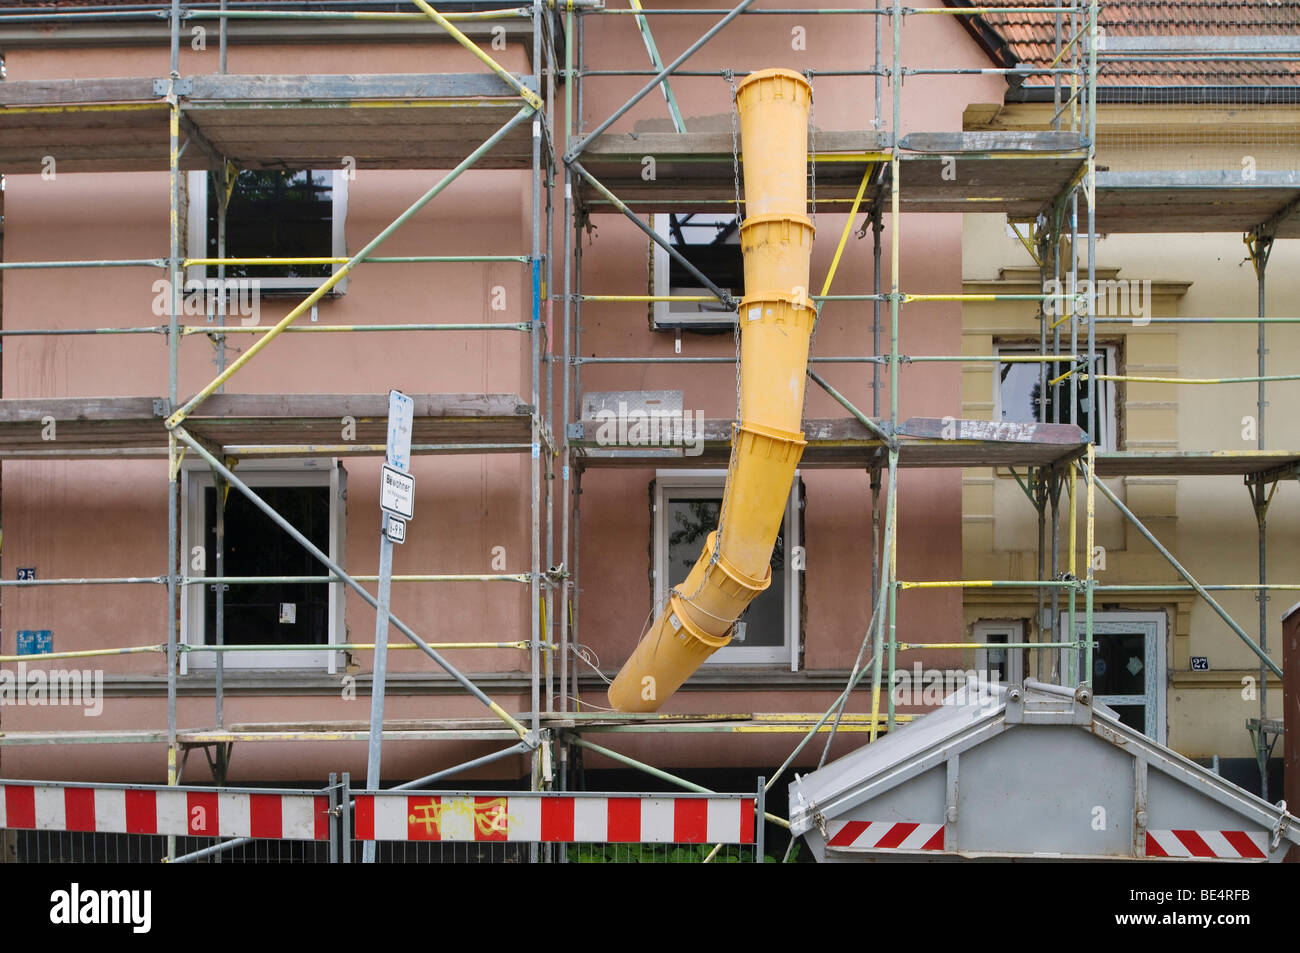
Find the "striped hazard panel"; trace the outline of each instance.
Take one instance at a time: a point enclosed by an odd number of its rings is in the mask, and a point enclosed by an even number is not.
[[[505,841],[575,843],[754,843],[754,800],[749,798],[621,797],[546,795],[457,795],[356,796],[355,835],[358,840],[407,841]]]
[[[1185,830],[1148,830],[1146,836],[1146,853],[1147,857],[1245,859],[1267,860],[1268,833],[1252,832],[1225,830]]]
[[[944,846],[944,825],[936,823],[845,821],[827,823],[827,846],[835,848],[920,850],[942,850]]]
[[[0,786],[0,828],[80,832],[312,840],[328,840],[329,822],[328,797],[321,795],[289,795],[219,790],[194,790],[94,787],[7,783]]]

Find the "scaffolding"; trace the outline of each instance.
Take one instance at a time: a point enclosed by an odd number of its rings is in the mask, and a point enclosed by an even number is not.
[[[346,153],[362,168],[451,169],[354,256],[273,262],[330,266],[330,277],[273,326],[185,325],[177,281],[164,325],[83,329],[3,328],[2,335],[162,334],[168,345],[168,393],[159,397],[17,399],[0,401],[0,459],[168,459],[168,570],[161,576],[3,580],[2,587],[131,584],[165,588],[169,623],[165,643],[36,656],[49,659],[135,653],[162,653],[167,667],[167,729],[4,732],[0,745],[149,742],[166,746],[168,784],[179,785],[188,752],[203,749],[221,783],[235,743],[367,740],[375,790],[383,744],[400,740],[473,740],[505,744],[487,756],[440,769],[422,782],[513,755],[532,755],[531,788],[567,787],[571,764],[586,750],[691,791],[699,786],[587,739],[591,733],[777,733],[801,736],[784,764],[766,776],[769,791],[814,738],[848,732],[871,740],[914,717],[897,711],[892,690],[899,652],[984,648],[983,642],[910,642],[898,632],[898,595],[907,590],[1005,588],[1034,593],[1044,637],[1007,648],[1068,652],[1063,685],[1091,680],[1094,604],[1101,593],[1194,590],[1260,660],[1260,771],[1266,759],[1266,675],[1282,673],[1266,652],[1264,596],[1298,586],[1268,584],[1264,545],[1267,508],[1279,482],[1300,475],[1300,452],[1264,449],[1265,386],[1300,375],[1266,373],[1264,339],[1265,319],[1264,272],[1275,238],[1300,237],[1300,180],[1268,172],[1245,184],[1214,173],[1109,172],[1097,169],[1097,79],[1100,60],[1098,0],[1076,0],[1028,8],[1051,25],[1057,55],[1048,66],[945,67],[903,65],[904,26],[918,19],[949,17],[969,24],[1026,7],[904,7],[899,0],[852,8],[759,8],[744,0],[728,10],[605,7],[599,0],[538,0],[515,6],[441,13],[424,1],[296,10],[172,2],[149,11],[7,14],[4,24],[165,18],[171,63],[166,78],[3,83],[0,128],[37,130],[33,138],[0,147],[0,166],[12,173],[39,172],[51,130],[58,130],[67,171],[169,170],[169,253],[156,259],[0,262],[0,269],[151,268],[176,277],[190,267],[266,265],[274,260],[182,255],[180,175],[190,169],[305,167]],[[742,17],[794,15],[861,19],[874,25],[875,53],[861,69],[807,70],[808,79],[843,77],[870,87],[874,111],[852,132],[812,131],[812,211],[846,216],[816,307],[871,309],[870,353],[812,355],[809,376],[848,416],[806,420],[804,467],[863,469],[870,474],[872,526],[871,619],[845,686],[822,714],[639,715],[573,710],[581,678],[579,546],[582,483],[604,468],[726,465],[732,421],[706,420],[700,457],[599,443],[580,413],[584,366],[727,365],[737,358],[592,354],[583,344],[583,313],[606,304],[710,299],[733,309],[737,302],[642,218],[657,211],[740,210],[736,133],[688,131],[671,84],[679,78],[712,78],[733,86],[741,71],[685,68],[707,42]],[[528,338],[528,394],[416,395],[413,453],[517,453],[528,458],[529,563],[525,572],[397,575],[409,584],[503,584],[524,591],[529,631],[490,641],[429,642],[395,616],[390,624],[462,689],[489,709],[486,717],[396,723],[383,719],[385,639],[328,645],[330,652],[374,652],[374,704],[368,724],[225,725],[223,584],[298,581],[346,588],[382,614],[389,606],[319,548],[236,474],[234,458],[384,455],[384,395],[227,395],[224,385],[283,333],[437,334],[448,331],[519,334]],[[1150,208],[1162,209],[1159,231],[1239,231],[1246,235],[1259,286],[1260,339],[1258,375],[1215,379],[1146,378],[1097,373],[1096,235],[1155,230]],[[1032,302],[1040,318],[1037,353],[1015,358],[1039,367],[1039,420],[1029,425],[902,415],[899,377],[907,364],[1006,362],[1005,355],[902,354],[899,334],[907,304]],[[1009,466],[1038,514],[1037,579],[907,580],[898,577],[898,493],[905,468]],[[1240,474],[1251,494],[1259,531],[1259,586],[1260,612],[1258,641],[1224,611],[1209,587],[1195,579],[1100,478],[1142,474]],[[483,73],[256,77],[225,73],[229,24],[242,21],[308,27],[372,21],[433,25],[481,61]],[[443,266],[487,262],[523,266],[531,290],[526,321],[495,323],[304,325],[296,322],[362,263]],[[1100,452],[1095,445],[1098,382],[1258,383],[1259,448],[1244,452]],[[241,494],[324,565],[329,576],[250,578],[223,575],[219,519],[216,577],[187,574],[180,545],[179,474],[185,453],[205,462],[216,484]],[[902,286],[902,227],[907,212],[961,214],[1004,213],[1039,266],[1039,292],[974,294]],[[514,169],[530,176],[529,247],[519,254],[382,257],[380,245],[470,168]],[[1030,132],[903,132],[904,77],[972,74],[1050,81],[1054,111],[1049,129]],[[707,296],[585,293],[583,238],[598,216],[622,216],[698,280]],[[1093,552],[1097,493],[1106,497],[1183,579],[1177,586],[1104,585],[1077,551]],[[443,653],[472,647],[526,652],[529,710],[510,714]],[[176,719],[180,661],[185,653],[215,654],[212,727],[185,729]],[[650,68],[589,68],[583,34],[593,16],[637,29]],[[873,237],[872,293],[831,294],[844,249],[859,216]],[[217,584],[214,645],[183,645],[179,609],[182,588]],[[180,341],[203,334],[218,345],[219,373],[187,399],[179,391]],[[191,24],[218,23],[221,72],[181,76],[179,45]],[[644,85],[589,130],[583,121],[587,84],[631,79]],[[653,37],[657,17],[686,17],[712,24],[666,65]],[[664,96],[673,132],[614,132],[623,118],[656,90]],[[531,75],[508,72],[481,45],[496,27],[531,47]],[[870,371],[871,412],[858,407],[821,373],[831,366]],[[280,111],[321,131],[313,142],[263,117]],[[362,140],[332,118],[362,108],[373,135]],[[412,108],[423,117],[418,147],[395,131]],[[869,678],[870,715],[845,711],[850,696]],[[1087,381],[1086,410],[1060,398],[1076,377]],[[226,335],[254,335],[256,339],[227,364]],[[980,171],[962,180],[944,173],[954,157]],[[337,420],[356,418],[357,440],[339,442]],[[52,417],[61,431],[56,446],[41,441],[40,428]],[[1204,196],[1230,187],[1208,222]],[[465,115],[492,133],[467,142]],[[647,153],[660,161],[658,177],[641,175]],[[293,650],[271,644],[237,647],[242,653]]]

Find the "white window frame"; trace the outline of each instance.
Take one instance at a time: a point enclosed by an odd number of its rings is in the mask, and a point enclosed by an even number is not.
[[[1094,695],[1094,700],[1108,706],[1142,704],[1146,706],[1146,734],[1162,745],[1166,741],[1167,648],[1167,618],[1164,612],[1134,611],[1093,612],[1094,639],[1097,634],[1125,634],[1139,628],[1144,629],[1146,638],[1144,667],[1146,693],[1142,696],[1110,696]],[[1071,648],[1061,648],[1059,657],[1062,684],[1069,681]],[[1086,626],[1082,612],[1075,612],[1075,636],[1082,639]],[[1068,612],[1061,612],[1058,632],[1069,632]]]
[[[207,220],[208,216],[207,179],[209,172],[200,170],[187,172],[188,207],[189,211],[187,225],[188,247],[192,258],[207,257]],[[348,174],[346,170],[324,169],[312,169],[316,172],[329,172],[332,178],[331,257],[347,257],[346,234],[346,220],[348,204]],[[276,278],[265,277],[256,279],[262,292],[289,294],[314,291],[325,279],[310,277],[294,278],[282,277]],[[206,280],[209,276],[208,266],[196,265],[187,269],[187,280]],[[344,277],[330,291],[331,296],[345,293],[348,279]],[[341,264],[331,266],[331,272],[337,271]],[[214,266],[210,273],[214,278],[217,272]]]
[[[1116,381],[1098,381],[1098,394],[1109,409],[1105,423],[1104,441],[1096,441],[1097,451],[1113,451],[1118,449],[1117,441],[1119,424]],[[1030,343],[994,343],[994,355],[1025,353],[1032,354],[1039,353],[1037,345]],[[1000,361],[994,364],[993,397],[995,423],[1002,421],[1002,401],[1000,372],[1003,365]],[[1110,374],[1118,374],[1118,346],[1113,344],[1099,344],[1096,351],[1106,354]],[[1063,423],[1070,423],[1067,418]]]
[[[688,329],[693,326],[724,328],[734,326],[737,312],[721,310],[719,304],[656,301],[652,304],[655,329],[674,330]],[[654,296],[667,296],[675,294],[697,295],[710,293],[702,286],[690,285],[673,289],[669,282],[670,270],[670,256],[666,249],[657,242],[652,242],[652,287]],[[657,213],[652,216],[655,233],[671,243],[669,213]],[[717,214],[730,218],[735,216],[728,213]],[[672,310],[675,303],[679,310]]]
[[[797,470],[787,501],[784,519],[787,544],[787,567],[785,573],[785,638],[782,646],[756,647],[732,644],[718,650],[704,663],[729,666],[789,664],[791,671],[798,671],[800,644],[800,578],[803,571],[794,568],[793,547],[800,545],[799,474]],[[711,497],[719,495],[724,489],[727,471],[723,469],[702,469],[698,470],[656,470],[653,521],[654,589],[655,605],[662,603],[672,582],[667,577],[666,496],[681,495],[682,490],[697,490]]]
[[[1023,621],[1013,620],[980,620],[973,626],[973,641],[995,645],[1000,643],[988,641],[991,636],[1002,636],[1005,643],[1020,643],[1025,641]],[[1013,685],[1023,683],[1024,677],[1024,658],[1026,650],[1007,648],[1007,684]],[[989,672],[988,650],[980,648],[975,650],[975,667],[978,672]]]
[[[237,475],[256,492],[258,486],[328,486],[330,490],[330,520],[328,556],[343,567],[346,538],[346,471],[337,460],[304,459],[285,461],[241,461]],[[181,547],[185,575],[194,576],[190,561],[191,547],[205,537],[204,490],[214,485],[212,471],[200,462],[182,467],[181,478],[183,516],[181,527]],[[223,653],[225,669],[323,669],[332,675],[337,671],[338,651],[322,647],[319,651],[249,652],[230,651]],[[181,586],[181,644],[204,646],[203,598],[195,593],[199,584]],[[346,643],[345,617],[345,586],[341,583],[329,583],[327,646]],[[184,652],[181,656],[181,674],[215,669],[217,652]]]

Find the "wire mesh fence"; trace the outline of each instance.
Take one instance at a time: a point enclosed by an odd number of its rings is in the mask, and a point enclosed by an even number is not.
[[[34,830],[0,830],[0,864],[87,864],[161,863],[168,858],[168,837],[160,835]],[[198,863],[330,863],[329,843],[285,840],[255,840],[250,842],[234,844],[226,851],[192,861]],[[174,837],[173,856],[180,856],[211,847],[222,842],[210,838]]]
[[[379,842],[376,853],[376,863],[460,863],[483,864],[569,863],[592,864],[637,864],[702,863],[713,852],[713,845],[678,843],[571,843],[567,844],[537,843],[448,843]],[[755,847],[743,845],[729,845],[722,848],[712,859],[711,863],[755,863]],[[361,863],[362,843],[355,842],[351,862]],[[775,862],[780,857],[771,856],[768,862]]]
[[[713,845],[677,843],[575,843],[562,845],[546,843],[463,843],[378,842],[375,862],[383,864],[519,864],[536,863],[639,864],[702,863],[714,850]],[[0,864],[144,864],[164,862],[168,856],[168,838],[160,835],[103,834],[82,832],[0,830]],[[233,845],[223,852],[191,861],[196,863],[223,864],[328,863],[332,862],[328,843],[279,840],[259,840]],[[751,845],[723,846],[712,858],[711,863],[755,863],[755,848]],[[219,844],[208,838],[176,837],[174,847],[176,857]],[[362,862],[363,843],[352,841],[350,863]],[[776,862],[780,858],[771,854],[766,862]]]

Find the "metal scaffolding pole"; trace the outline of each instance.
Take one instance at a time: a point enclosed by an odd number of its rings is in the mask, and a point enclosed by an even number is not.
[[[872,355],[876,358],[872,367],[872,415],[875,419],[880,420],[880,370],[881,268],[883,223],[880,205],[875,202],[871,214],[871,227],[873,240],[872,255]],[[880,539],[880,467],[876,466],[868,472],[871,495],[872,541],[871,592],[872,605],[876,603],[879,591]],[[875,77],[875,122],[878,129],[881,123],[880,76]],[[873,20],[875,27],[875,47],[876,67],[880,65],[881,40],[879,26],[881,21],[877,18]]]
[[[179,307],[182,284],[180,271],[179,178],[179,138],[180,110],[176,87],[179,76],[179,48],[180,10],[179,0],[172,0],[170,12],[170,69],[166,97],[169,107],[169,256],[168,260],[169,300],[168,366],[169,370],[168,410],[172,409],[178,400],[179,348]],[[168,434],[168,546],[167,563],[168,617],[167,725],[168,747],[167,782],[175,786],[179,781],[177,758],[177,677],[179,634],[179,579],[180,575],[179,514],[179,471],[181,459],[175,434]],[[167,840],[167,857],[174,857],[176,840],[170,835]]]
[[[1272,231],[1257,232],[1247,237],[1247,243],[1257,280],[1257,311],[1260,321],[1258,326],[1257,363],[1259,380],[1257,384],[1257,450],[1265,450],[1267,352],[1266,341],[1266,269],[1274,241]],[[1247,478],[1247,487],[1251,494],[1252,506],[1257,522],[1258,546],[1258,573],[1260,588],[1256,595],[1258,606],[1259,647],[1267,653],[1267,564],[1266,549],[1267,511],[1272,494],[1260,478],[1253,481]],[[1267,714],[1268,692],[1268,673],[1262,659],[1259,669],[1258,695],[1260,728],[1254,738],[1261,785],[1261,797],[1268,799],[1268,754],[1267,735],[1263,728]]]
[[[876,611],[873,615],[875,630],[872,654],[872,700],[870,737],[873,742],[878,734],[884,638],[884,625],[887,613],[888,596],[893,587],[889,564],[888,554],[894,551],[893,542],[896,531],[897,449],[890,449],[889,454],[886,514]],[[888,703],[892,713],[893,704],[892,697],[893,682],[891,670],[889,683],[890,697]]]
[[[897,434],[899,421],[900,309],[902,298],[900,286],[901,222],[900,208],[901,194],[899,144],[901,136],[902,82],[901,47],[902,9],[900,0],[893,0],[892,14],[893,46],[891,65],[892,107],[890,177],[891,250],[890,321],[891,337],[890,366],[890,434]],[[889,626],[888,711],[888,726],[891,731],[895,726],[894,682],[897,646],[897,568],[898,532],[897,521],[898,487],[897,449],[891,449],[889,460],[889,490],[886,532],[890,541],[883,556],[882,574],[887,572],[888,581],[881,594],[887,600],[887,614]],[[876,738],[876,724],[873,719],[872,740]],[[882,613],[880,625],[884,625],[886,615]]]
[[[569,642],[570,638],[569,599],[571,583],[570,554],[570,515],[573,502],[570,477],[572,462],[569,428],[573,410],[572,365],[573,354],[571,329],[572,313],[574,238],[578,229],[574,220],[573,177],[568,166],[561,163],[564,184],[563,207],[563,295],[561,318],[563,326],[562,401],[559,438],[562,446],[560,506],[560,533],[561,541],[559,593],[560,635],[559,681],[560,689],[560,712],[568,712],[569,680]],[[573,134],[573,102],[574,98],[573,55],[576,38],[574,32],[575,14],[570,6],[565,13],[564,109],[563,148],[567,149]],[[567,744],[561,747],[561,781],[565,780],[563,763],[567,761]]]
[[[545,707],[548,714],[554,711],[556,657],[552,649],[558,584],[559,579],[549,575],[555,566],[556,529],[555,522],[555,461],[560,449],[556,447],[554,416],[555,315],[554,302],[555,272],[554,212],[554,183],[556,168],[554,133],[554,115],[556,62],[552,33],[553,21],[544,15],[540,22],[546,27],[544,48],[545,56],[546,94],[544,167],[545,207],[545,268],[542,286],[542,298],[544,309],[545,347],[543,351],[546,385],[545,418],[548,437],[545,461],[546,564],[549,583],[545,591],[546,619],[544,638],[544,659],[546,676]]]
[[[1097,392],[1095,319],[1096,312],[1096,114],[1097,64],[1099,35],[1098,22],[1098,0],[1089,0],[1089,36],[1086,114],[1088,152],[1085,191],[1088,220],[1087,263],[1089,296],[1087,333],[1089,441],[1087,451],[1085,553],[1086,568],[1085,589],[1084,669],[1080,681],[1091,686],[1093,670],[1093,611],[1095,579],[1093,565],[1095,490],[1095,452],[1100,430],[1100,421]]]
[[[540,377],[541,337],[541,183],[540,168],[543,113],[535,110],[532,117],[531,218],[531,255],[530,317],[532,332],[530,336],[530,387],[533,412],[531,420],[532,452],[529,460],[530,482],[530,571],[531,575],[529,612],[532,647],[530,654],[530,683],[531,727],[535,734],[540,728],[540,649],[541,572],[541,421],[545,412],[541,406]],[[533,0],[533,61],[536,78],[541,77],[541,0]],[[533,789],[540,790],[540,748],[534,752]]]
[[[215,525],[214,566],[218,580],[225,576],[224,562],[225,552],[225,517],[226,497],[220,476],[214,472],[214,521]],[[225,606],[224,593],[229,584],[220,581],[212,583],[214,595],[214,643],[219,648],[224,646],[225,625],[224,610]],[[224,685],[225,653],[218,651],[215,660],[215,723],[218,728],[224,727]]]

